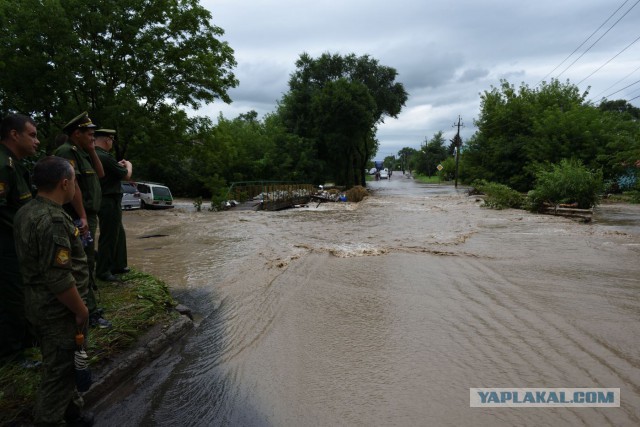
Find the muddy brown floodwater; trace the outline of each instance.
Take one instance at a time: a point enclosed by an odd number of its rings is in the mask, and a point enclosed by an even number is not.
[[[237,426],[457,426],[464,425],[487,426],[638,426],[640,421],[640,205],[606,205],[597,209],[595,220],[589,224],[516,210],[497,211],[481,208],[474,198],[452,188],[419,184],[396,173],[391,181],[372,182],[375,194],[359,204],[328,204],[278,212],[193,212],[188,203],[169,211],[125,212],[130,265],[166,280],[178,298],[198,313],[198,324],[192,333],[96,406],[98,425]],[[473,387],[621,388],[621,408],[470,408],[469,389]]]

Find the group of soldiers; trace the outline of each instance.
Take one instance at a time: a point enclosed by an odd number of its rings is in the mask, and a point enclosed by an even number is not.
[[[76,346],[75,335],[86,335],[89,327],[109,328],[112,324],[103,317],[103,310],[97,307],[95,295],[96,280],[119,281],[117,274],[128,272],[126,257],[126,239],[122,225],[121,200],[121,180],[130,180],[133,165],[125,159],[118,161],[110,154],[116,133],[114,129],[97,129],[86,112],[70,120],[62,130],[61,143],[50,156],[39,159],[31,173],[23,163],[23,159],[36,155],[39,145],[36,122],[28,116],[13,113],[4,118],[0,126],[0,356],[4,361],[14,359],[37,340],[42,353],[43,376],[35,407],[35,425],[62,424],[91,425],[92,421],[80,412],[81,400],[75,388],[73,356]],[[97,260],[94,239],[99,225],[100,229]]]

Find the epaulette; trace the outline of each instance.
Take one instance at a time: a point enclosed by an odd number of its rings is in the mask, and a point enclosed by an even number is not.
[[[8,165],[10,168],[14,168],[13,158],[9,156],[8,159]]]
[[[63,216],[59,215],[57,215],[53,214],[52,216],[51,214],[51,221],[54,223],[63,223],[65,222],[65,218]]]
[[[71,145],[72,150],[77,151],[77,146],[75,145]]]
[[[65,221],[65,216],[69,217],[68,216],[65,211],[61,211],[57,209],[50,209],[49,211],[52,222],[58,223],[60,222],[64,223]]]

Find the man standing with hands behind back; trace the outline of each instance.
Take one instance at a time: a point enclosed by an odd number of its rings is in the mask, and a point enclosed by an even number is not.
[[[75,334],[86,330],[89,313],[84,301],[88,289],[89,273],[83,247],[79,237],[79,232],[62,206],[73,199],[76,187],[74,170],[66,160],[51,155],[39,161],[34,168],[33,180],[38,189],[37,197],[19,210],[15,217],[14,231],[16,250],[24,286],[26,314],[39,339],[43,364],[42,377],[35,404],[35,425],[92,425],[91,414],[82,414],[81,409],[82,402],[77,392],[74,371]]]
[[[113,274],[124,273],[128,271],[126,259],[126,237],[122,222],[122,212],[121,208],[122,190],[121,181],[130,179],[132,175],[132,164],[125,159],[118,161],[108,152],[112,149],[116,131],[112,129],[98,129],[95,133],[96,151],[102,163],[105,175],[100,181],[102,192],[102,201],[99,213],[100,234],[98,246],[98,254],[96,268],[96,275],[99,279],[107,281],[115,281],[119,279]]]
[[[76,192],[70,203],[65,205],[65,209],[72,218],[80,221],[80,233],[87,237],[89,230],[91,239],[85,239],[85,250],[89,271],[89,290],[87,298],[87,304],[90,314],[90,325],[105,328],[111,327],[111,323],[103,318],[97,307],[93,290],[96,289],[95,278],[95,244],[94,239],[98,225],[98,214],[101,202],[101,190],[99,179],[104,177],[104,169],[95,149],[95,125],[88,116],[87,111],[70,120],[63,128],[63,132],[68,136],[68,140],[54,151],[54,155],[67,159],[75,170],[76,178]]]

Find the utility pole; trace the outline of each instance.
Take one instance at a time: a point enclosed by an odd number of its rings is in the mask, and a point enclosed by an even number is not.
[[[461,124],[461,120],[460,116],[459,116],[457,125],[454,123],[453,127],[457,127],[457,133],[455,137],[454,137],[456,153],[456,157],[455,162],[456,160],[455,175],[455,187],[457,190],[458,182],[459,161],[461,141],[460,132],[460,127],[465,125]]]

